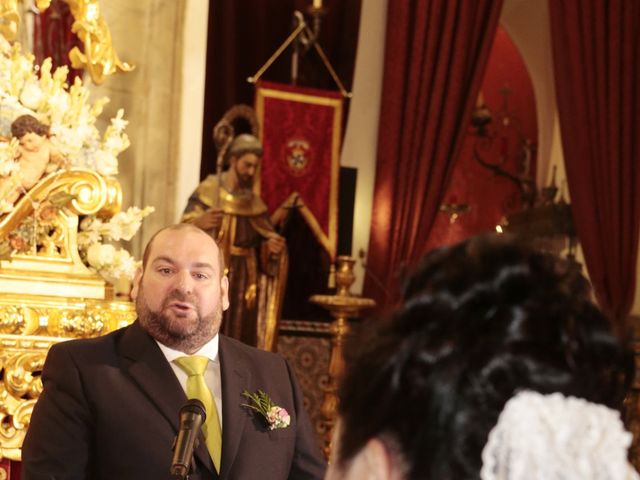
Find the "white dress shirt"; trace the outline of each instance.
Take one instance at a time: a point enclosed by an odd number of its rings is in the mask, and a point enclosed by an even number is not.
[[[206,356],[210,360],[204,374],[205,381],[211,392],[215,400],[222,431],[222,405],[220,365],[218,352],[219,350],[219,336],[217,335],[196,352],[191,355]],[[186,384],[188,376],[185,371],[176,364],[174,360],[180,357],[190,356],[181,351],[175,350],[164,345],[156,340],[157,343],[170,365],[186,394]]]

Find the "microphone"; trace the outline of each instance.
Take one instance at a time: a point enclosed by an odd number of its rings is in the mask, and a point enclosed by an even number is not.
[[[187,403],[183,405],[179,412],[180,420],[180,424],[177,438],[174,445],[174,449],[170,472],[172,476],[183,479],[187,478],[190,470],[195,445],[202,425],[206,418],[206,411],[202,402],[197,399],[190,399]]]

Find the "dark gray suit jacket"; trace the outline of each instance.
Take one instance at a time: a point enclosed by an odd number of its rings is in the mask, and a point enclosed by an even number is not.
[[[54,479],[59,480],[102,479],[117,480],[140,479],[160,480],[169,478],[173,442],[178,429],[178,413],[187,398],[168,362],[153,339],[136,323],[102,337],[60,343],[50,349],[42,376],[44,389],[35,407],[23,448],[22,480]],[[189,478],[237,480],[322,479],[325,468],[308,416],[303,407],[302,396],[287,362],[278,355],[253,348],[221,335],[219,345],[223,406],[222,410],[223,436],[221,475],[217,475],[202,438],[195,454],[197,473]],[[250,391],[263,390],[292,416],[289,428],[270,431],[260,415],[241,405],[247,401],[241,394],[246,389]]]

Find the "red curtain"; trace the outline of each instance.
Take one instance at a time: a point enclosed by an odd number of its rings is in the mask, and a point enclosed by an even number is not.
[[[498,23],[502,0],[409,0],[389,2],[388,9],[381,115],[378,138],[378,153],[371,233],[367,263],[369,274],[365,281],[365,295],[372,297],[383,307],[394,301],[398,270],[424,253],[427,238],[436,217],[456,157],[461,145],[479,89]]]
[[[640,215],[640,120],[640,1],[636,0],[549,0],[557,100],[565,164],[574,220],[598,303],[622,327],[632,306],[634,296]]]

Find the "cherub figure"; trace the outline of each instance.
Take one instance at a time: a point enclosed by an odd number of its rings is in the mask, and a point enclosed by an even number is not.
[[[21,183],[23,188],[27,191],[34,186],[43,175],[61,168],[66,168],[69,164],[62,155],[52,144],[50,140],[49,127],[30,115],[22,115],[15,119],[11,126],[12,136],[19,140],[18,159],[20,165]]]
[[[0,191],[4,194],[2,200],[10,204],[14,203],[20,195],[28,191],[46,174],[62,168],[68,168],[68,162],[50,141],[49,127],[30,115],[22,115],[15,119],[11,126],[11,135],[17,139],[19,143],[15,160],[18,165],[8,178],[0,179],[1,186]]]

